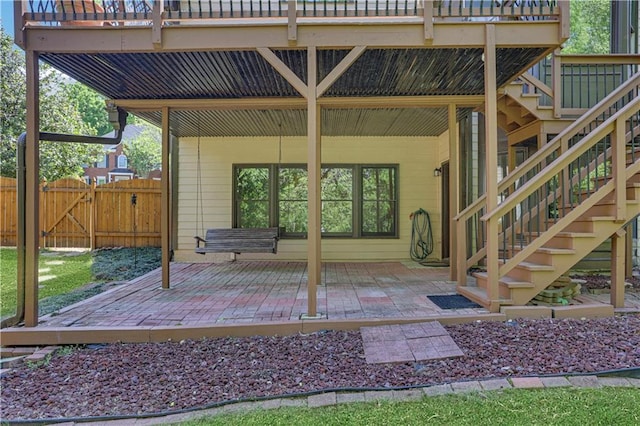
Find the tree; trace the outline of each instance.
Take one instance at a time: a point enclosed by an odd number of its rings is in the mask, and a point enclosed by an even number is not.
[[[145,123],[143,131],[135,139],[125,142],[123,149],[124,153],[127,157],[130,168],[136,171],[138,176],[146,178],[151,170],[157,169],[161,167],[162,156],[161,149],[161,134],[158,128]]]
[[[66,95],[73,103],[75,108],[80,114],[84,123],[88,125],[91,129],[91,133],[95,135],[104,135],[114,130],[108,119],[105,108],[105,98],[82,83],[76,82],[65,86]]]
[[[0,91],[2,95],[0,99],[0,175],[10,177],[16,177],[16,144],[18,137],[26,128],[26,85],[24,56],[18,51],[12,48],[13,40],[0,27]],[[45,64],[40,64],[40,131],[76,134],[91,134],[91,129],[83,120],[74,103],[69,97],[61,74]],[[82,165],[94,162],[102,147],[94,145],[75,143],[58,143],[42,141],[40,145],[40,178],[51,181],[65,177],[80,177],[83,173]]]
[[[610,52],[610,30],[611,2],[608,0],[570,0],[570,38],[566,43],[562,53],[579,54],[606,54]]]

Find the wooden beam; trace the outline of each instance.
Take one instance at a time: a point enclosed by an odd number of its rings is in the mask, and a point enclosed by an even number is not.
[[[38,292],[39,278],[38,271],[40,227],[39,220],[39,80],[39,56],[37,51],[26,50],[26,81],[27,85],[26,100],[26,126],[27,130],[26,151],[26,187],[25,214],[26,218],[25,259],[25,315],[24,322],[26,327],[35,327],[38,323]]]
[[[498,176],[497,172],[498,166],[497,102],[496,71],[496,51],[495,24],[486,24],[484,59],[485,118],[486,168],[486,180],[487,212],[493,211],[497,207],[498,193]],[[489,310],[496,311],[500,307],[495,303],[499,298],[498,270],[499,266],[498,260],[499,250],[498,219],[488,221],[487,228],[487,272],[488,276],[487,285],[487,295],[491,305]]]
[[[457,236],[456,223],[452,220],[460,211],[460,207],[459,203],[460,197],[460,183],[459,179],[460,157],[459,140],[457,124],[457,109],[455,104],[449,104],[448,109],[449,152],[449,213],[449,217],[442,219],[449,221],[450,225],[450,263],[450,276],[451,280],[456,280],[457,276],[457,266],[458,268],[457,258],[458,254],[457,249]]]
[[[272,52],[269,48],[263,47],[258,47],[257,50],[259,54],[273,66],[275,70],[291,84],[302,96],[306,98],[308,97],[307,86],[293,71]]]
[[[458,47],[480,48],[484,46],[484,22],[456,22],[446,21],[434,23],[434,36],[432,40],[425,40],[424,22],[422,17],[396,19],[384,17],[377,17],[366,24],[341,20],[339,25],[327,25],[327,19],[314,23],[305,18],[304,24],[298,21],[296,46],[303,48],[310,46],[321,48],[349,48],[364,44],[369,48]],[[287,17],[271,21],[262,19],[259,25],[231,25],[222,21],[205,26],[177,25],[162,28],[162,45],[164,51],[248,50],[260,46],[268,46],[273,49],[284,49],[292,47],[288,36]],[[84,27],[27,27],[25,33],[26,45],[35,50],[64,53],[99,53],[154,52],[158,50],[153,46],[150,26]],[[522,21],[496,22],[496,46],[501,47],[528,48],[533,47],[557,47],[560,43],[558,35],[560,24],[556,21],[526,22]]]
[[[165,106],[162,110],[162,153],[161,200],[161,248],[162,288],[166,289],[170,289],[170,262],[171,258],[170,251],[171,222],[170,213],[171,209],[170,194],[170,134],[170,109]]]
[[[433,39],[434,35],[433,10],[434,4],[433,0],[424,0],[424,7],[423,11],[424,39],[430,41]]]
[[[317,288],[321,281],[321,189],[320,185],[321,179],[321,108],[318,104],[315,94],[317,87],[317,52],[315,47],[309,47],[307,52],[308,62],[308,92],[307,96],[308,106],[307,123],[307,159],[308,181],[308,235],[307,239],[308,257],[308,304],[307,313],[308,317],[313,318],[317,316]]]
[[[109,101],[124,109],[132,111],[157,111],[168,106],[172,111],[189,110],[268,110],[291,109],[306,109],[308,105],[304,98],[252,98],[230,99],[114,99]],[[484,103],[484,95],[466,95],[438,96],[405,96],[341,97],[319,98],[317,103],[324,108],[419,108],[437,107],[441,108],[453,103],[460,107],[478,107]]]
[[[625,260],[626,256],[625,251],[626,246],[625,239],[625,235],[626,233],[624,229],[621,229],[612,235],[611,240],[611,284],[610,303],[616,308],[624,308],[625,278]]]
[[[13,0],[14,26],[14,43],[24,50],[28,49],[25,43],[24,25],[25,27],[24,16],[24,11],[28,10],[28,5],[27,0]]]
[[[297,3],[296,1],[288,1],[288,12],[287,16],[288,28],[288,39],[294,43],[297,39],[297,13],[296,9]]]
[[[153,2],[152,9],[152,34],[151,32],[152,43],[156,49],[161,49],[162,45],[162,14],[164,6],[164,2],[157,1]]]
[[[344,57],[336,67],[332,69],[330,73],[319,83],[316,92],[316,98],[320,98],[342,74],[359,58],[366,49],[366,46],[356,46]]]

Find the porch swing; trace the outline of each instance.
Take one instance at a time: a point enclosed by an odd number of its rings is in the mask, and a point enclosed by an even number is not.
[[[247,253],[277,253],[277,243],[279,239],[279,228],[275,227],[268,228],[233,228],[227,229],[221,228],[209,229],[206,231],[205,238],[198,236],[193,237],[196,241],[195,253],[203,255],[209,253],[232,253],[236,254]],[[198,115],[197,163],[196,176],[196,230],[201,232],[200,226],[204,226],[202,196],[201,169],[200,136],[200,119]],[[279,165],[281,160],[282,132],[282,122],[280,123],[279,146]]]

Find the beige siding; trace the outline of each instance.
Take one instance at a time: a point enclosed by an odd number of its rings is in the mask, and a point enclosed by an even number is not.
[[[322,240],[323,260],[332,261],[367,260],[405,260],[409,258],[411,231],[410,213],[420,208],[427,210],[431,217],[435,249],[431,257],[435,259],[440,257],[440,206],[441,178],[433,177],[433,170],[442,162],[445,136],[433,138],[381,138],[323,137],[322,163],[399,164],[399,239],[348,239],[326,238]],[[202,256],[193,254],[194,241],[193,236],[202,235],[207,228],[226,228],[232,225],[232,164],[279,163],[279,147],[278,138],[202,138],[200,142],[201,199],[197,190],[197,138],[182,138],[180,142],[179,163],[178,218],[178,245],[176,253],[176,260],[210,261],[215,258],[228,257],[210,255]],[[242,255],[241,258],[264,258],[288,260],[306,260],[306,240],[280,240],[277,255]],[[306,138],[282,138],[282,163],[306,163]],[[202,202],[203,221],[196,207],[200,198]]]

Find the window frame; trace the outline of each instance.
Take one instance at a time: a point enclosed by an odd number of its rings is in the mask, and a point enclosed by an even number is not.
[[[352,169],[352,233],[321,233],[322,238],[329,238],[384,239],[399,239],[399,228],[398,224],[399,216],[399,164],[390,163],[378,164],[368,163],[364,164],[344,163],[327,163],[321,165],[321,170],[334,168],[347,169]],[[364,202],[363,195],[363,170],[368,168],[393,169],[392,188],[396,199],[388,200],[393,203],[394,210],[392,218],[393,222],[392,231],[388,233],[380,233],[364,232],[363,227]],[[280,221],[280,177],[279,170],[284,169],[300,169],[307,170],[307,163],[288,163],[284,164],[270,163],[240,163],[232,165],[232,224],[234,228],[239,227],[239,213],[238,180],[239,170],[246,168],[268,168],[268,195],[269,227],[280,227]],[[281,228],[281,237],[289,239],[307,239],[307,232],[288,232]]]

